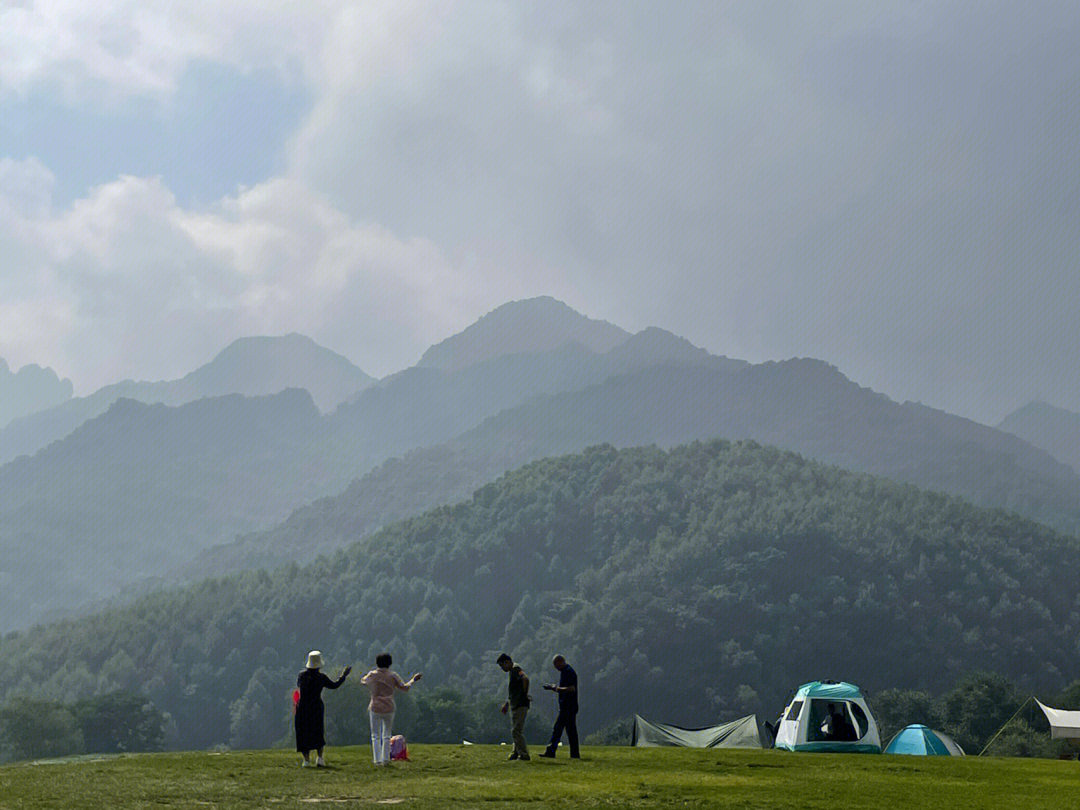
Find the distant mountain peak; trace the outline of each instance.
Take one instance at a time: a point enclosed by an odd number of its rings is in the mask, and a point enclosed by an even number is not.
[[[491,311],[461,332],[429,348],[420,359],[417,366],[455,371],[501,355],[543,352],[550,351],[575,342],[596,353],[606,353],[627,339],[630,334],[609,322],[588,318],[550,295],[508,302]]]
[[[999,429],[1006,431],[1049,453],[1061,462],[1068,464],[1080,473],[1080,414],[1040,401],[1033,401],[1011,413],[998,425]]]
[[[11,371],[6,361],[0,357],[0,428],[13,420],[26,415],[58,405],[70,399],[73,394],[73,386],[69,379],[61,379],[53,369],[33,364],[24,365],[16,372]]]
[[[322,346],[309,337],[294,332],[279,336],[252,336],[238,338],[224,348],[208,363],[185,376],[178,384],[191,390],[186,399],[235,393],[251,395],[267,395],[292,387],[306,387],[322,410],[329,410],[352,394],[374,381],[346,358]]]

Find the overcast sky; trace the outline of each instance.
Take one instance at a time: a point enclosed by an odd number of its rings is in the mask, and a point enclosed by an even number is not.
[[[630,330],[661,325],[716,353],[757,361],[807,355],[828,360],[863,386],[992,422],[1033,398],[1080,411],[1080,48],[1080,3],[603,3],[208,2],[0,0],[0,353],[14,369],[30,362],[52,366],[83,394],[118,378],[162,379],[184,375],[237,336],[301,331],[379,376],[414,363],[425,348],[507,300],[547,293]]]

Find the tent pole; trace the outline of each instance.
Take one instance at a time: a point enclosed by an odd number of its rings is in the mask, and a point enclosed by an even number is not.
[[[998,730],[982,749],[977,756],[981,757],[983,753],[987,750],[992,743],[1001,733],[1007,725],[1015,719],[1022,709],[1035,697],[1032,695],[1027,698],[1014,713]]]

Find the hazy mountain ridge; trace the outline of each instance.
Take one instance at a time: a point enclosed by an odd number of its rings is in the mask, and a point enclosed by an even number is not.
[[[947,496],[821,464],[755,443],[713,441],[673,449],[596,447],[580,454],[538,461],[482,487],[467,501],[401,522],[308,567],[251,572],[145,597],[132,606],[0,638],[0,701],[10,695],[64,695],[68,700],[117,688],[142,692],[177,720],[180,747],[205,747],[260,728],[267,744],[281,734],[282,699],[307,649],[317,644],[335,665],[360,664],[388,648],[401,669],[423,669],[429,680],[473,692],[497,692],[500,682],[488,651],[505,648],[531,672],[542,672],[553,649],[567,654],[581,676],[592,728],[644,708],[677,722],[748,711],[776,711],[795,684],[821,675],[849,678],[872,690],[895,685],[938,691],[971,670],[990,667],[1032,689],[1059,689],[1076,675],[1077,607],[1074,585],[1080,542],[1000,510],[984,510]],[[671,662],[681,662],[680,690],[669,690]]]
[[[53,369],[32,364],[22,366],[17,372],[12,372],[4,359],[0,357],[0,430],[16,419],[38,411],[58,405],[70,399],[73,394],[73,386],[69,379],[60,379]]]
[[[1049,453],[1062,462],[1069,465],[1075,470],[1080,471],[1080,414],[1042,402],[1032,402],[1008,415],[997,427],[1001,430],[1006,431]]]
[[[633,368],[637,341],[610,359],[572,343],[545,354],[498,356],[453,373],[432,369],[411,369],[382,381],[331,415],[319,416],[307,394],[296,389],[270,398],[229,397],[199,400],[177,408],[120,400],[107,412],[30,457],[21,457],[0,468],[0,549],[12,552],[0,578],[17,573],[23,585],[11,596],[30,600],[19,614],[4,610],[1,631],[79,604],[110,599],[126,575],[168,584],[171,570],[188,562],[204,548],[228,542],[238,534],[277,524],[302,503],[336,492],[390,456],[449,439],[495,412],[546,392],[579,389],[621,368]],[[699,362],[703,355],[657,330],[641,342],[645,365],[666,357]],[[63,563],[70,544],[85,548],[88,559],[75,568]],[[738,368],[739,362],[705,356],[707,363]],[[34,560],[60,560],[55,566],[34,567]]]
[[[965,497],[978,504],[1012,509],[1074,534],[1080,527],[1080,478],[1067,467],[1012,435],[920,405],[900,404],[850,381],[832,366],[817,360],[795,360],[742,367],[734,372],[702,366],[660,367],[612,378],[582,390],[540,398],[501,413],[445,444],[418,450],[377,467],[340,494],[301,508],[280,526],[204,552],[188,576],[210,567],[222,571],[310,560],[356,540],[388,522],[469,496],[476,488],[512,468],[543,457],[579,451],[592,444],[606,443],[621,447],[649,444],[668,446],[709,438],[749,439],[793,450],[822,461]]]
[[[66,436],[88,420],[105,413],[114,402],[126,398],[150,404],[159,403],[176,407],[199,399],[238,394],[255,397],[278,393],[288,388],[301,388],[308,390],[319,409],[326,412],[373,383],[373,379],[341,356],[298,334],[294,333],[280,337],[258,337],[242,338],[232,342],[208,363],[176,380],[152,382],[124,381],[103,387],[89,396],[69,399],[61,404],[17,419],[0,432],[0,464],[21,455],[32,454],[48,444]]]

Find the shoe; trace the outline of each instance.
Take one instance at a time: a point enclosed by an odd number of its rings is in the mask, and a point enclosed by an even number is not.
[[[515,752],[513,753],[512,753],[507,757],[508,761],[511,761],[519,759],[519,755]]]
[[[321,756],[317,758],[316,763],[316,767],[326,767],[326,764],[323,757],[322,758]]]
[[[530,760],[530,756],[527,754],[523,755],[521,755],[517,758],[521,761],[526,761]]]
[[[581,758],[579,754],[571,754],[570,757],[572,759],[579,759]]]
[[[302,768],[306,768],[311,766],[311,764],[308,759],[303,759],[300,764]]]
[[[540,758],[546,758],[555,759],[556,757],[555,752],[545,752],[539,755]]]

